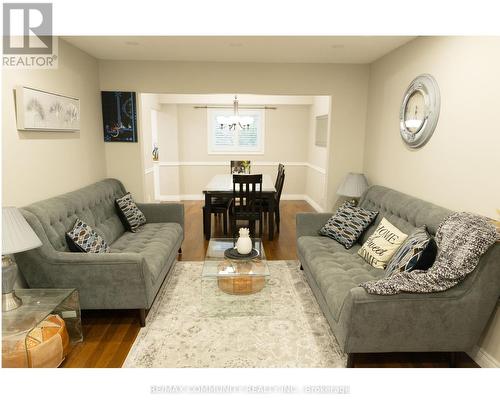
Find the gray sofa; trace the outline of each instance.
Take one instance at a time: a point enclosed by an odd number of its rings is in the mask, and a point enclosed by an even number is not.
[[[115,199],[123,196],[127,192],[121,182],[115,179],[107,179],[81,189],[30,205],[22,209],[22,213],[43,243],[40,248],[14,255],[20,270],[30,288],[78,288],[82,309],[138,309],[140,321],[144,327],[146,310],[150,308],[158,291],[168,272],[174,263],[183,240],[184,216],[183,204],[137,204],[148,221],[137,233],[126,232],[115,207]],[[78,216],[94,228],[110,245],[111,253],[101,254],[73,253],[69,251],[64,234],[72,228]]]
[[[495,244],[484,254],[474,272],[458,285],[444,292],[425,294],[415,294],[409,293],[387,296],[369,294],[359,286],[361,282],[383,278],[384,271],[370,266],[356,252],[372,233],[380,221],[384,217],[405,233],[411,232],[416,226],[426,225],[433,236],[439,224],[451,211],[381,186],[371,186],[360,199],[359,206],[380,212],[374,223],[362,236],[359,243],[348,250],[332,239],[317,235],[332,213],[297,214],[297,250],[299,259],[309,283],[341,347],[348,355],[348,366],[352,366],[354,353],[400,352],[449,352],[452,357],[458,352],[471,350],[478,341],[497,303],[500,292],[500,244]]]

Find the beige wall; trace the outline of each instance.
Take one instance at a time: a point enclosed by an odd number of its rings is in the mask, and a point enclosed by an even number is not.
[[[371,65],[364,168],[370,183],[385,185],[454,210],[464,210],[495,217],[495,210],[500,207],[500,191],[498,178],[500,173],[500,139],[498,131],[500,82],[498,78],[500,70],[500,38],[449,37],[417,39],[389,54]],[[399,108],[404,91],[413,78],[422,73],[430,73],[437,79],[441,93],[441,109],[439,122],[432,138],[422,149],[411,151],[404,146],[399,135],[398,123]],[[489,355],[500,361],[500,324],[498,315],[493,319],[481,345]]]
[[[11,70],[3,69],[2,88],[2,126],[3,206],[22,206],[85,186],[106,177],[97,60],[59,39],[59,56],[58,69],[50,70],[27,69]],[[14,95],[13,88],[18,85],[23,85],[80,98],[81,118],[81,131],[76,133],[66,132],[35,132],[17,131],[16,126]]]
[[[500,172],[500,140],[498,126],[500,104],[498,96],[500,92],[500,38],[433,37],[417,39],[372,64],[371,70],[364,167],[371,182],[388,186],[454,210],[466,210],[496,218],[496,208],[500,208],[500,190],[497,186]],[[399,136],[399,109],[404,91],[413,78],[422,73],[431,73],[436,79],[441,91],[441,109],[438,124],[433,136],[423,148],[415,151],[406,149]]]
[[[127,191],[131,192],[132,196],[139,202],[146,201],[153,198],[152,182],[149,175],[145,178],[145,170],[152,168],[153,164],[151,152],[151,109],[159,110],[158,96],[154,94],[136,94],[138,109],[138,125],[139,131],[137,143],[105,143],[106,167],[108,177],[116,178],[122,181]],[[134,90],[125,84],[121,87],[115,88],[107,88],[101,90]]]
[[[100,73],[100,85],[102,90],[126,89],[149,93],[190,93],[194,94],[207,93],[244,93],[282,95],[328,95],[332,97],[333,109],[332,120],[333,124],[331,132],[332,142],[329,149],[330,164],[327,179],[328,186],[327,207],[331,207],[336,198],[334,192],[346,172],[362,170],[365,123],[369,69],[367,65],[334,64],[212,63],[124,61],[99,61]],[[142,183],[143,173],[129,170],[131,178],[127,181],[133,185]],[[107,151],[107,158],[111,163],[122,160],[119,150],[112,153]],[[131,158],[140,156],[140,150],[126,157]]]
[[[307,160],[314,167],[308,167],[307,171],[305,187],[305,194],[311,201],[310,202],[318,211],[325,211],[327,194],[326,185],[326,171],[329,162],[328,158],[329,140],[327,140],[327,146],[324,147],[315,145],[316,125],[316,116],[330,115],[330,97],[326,96],[315,96],[309,111],[309,128]]]

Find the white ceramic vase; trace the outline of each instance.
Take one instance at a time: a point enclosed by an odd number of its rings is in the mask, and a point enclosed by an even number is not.
[[[239,254],[246,255],[244,254],[249,254],[252,250],[252,241],[249,235],[249,229],[247,228],[240,228],[239,231],[239,237],[236,244],[236,248]]]

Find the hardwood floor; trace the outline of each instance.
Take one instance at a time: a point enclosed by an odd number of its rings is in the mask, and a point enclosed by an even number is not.
[[[82,311],[84,342],[75,346],[63,363],[63,367],[72,368],[99,367],[108,367],[112,368],[121,367],[138,333],[140,328],[136,312],[124,310],[114,311],[101,311]],[[295,230],[295,214],[299,212],[314,212],[313,208],[304,201],[282,201],[281,206],[281,229],[272,242],[267,240],[267,234],[264,235],[264,246],[268,260],[296,259]],[[394,354],[367,354],[357,355],[354,362],[356,367],[448,367],[447,355],[443,353]],[[203,237],[201,201],[184,201],[185,209],[185,240],[182,247],[183,253],[179,256],[179,260],[190,261],[203,261],[208,242]],[[460,354],[457,360],[457,367],[479,367],[465,354]],[[222,236],[221,222],[215,222],[211,229],[214,236]]]

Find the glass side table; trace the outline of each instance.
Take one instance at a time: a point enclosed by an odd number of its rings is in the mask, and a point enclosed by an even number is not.
[[[59,315],[65,322],[71,345],[83,341],[79,295],[77,289],[16,289],[16,295],[22,299],[23,305],[14,310],[6,312],[2,312],[2,358],[15,358],[17,366],[29,367],[29,363],[28,348],[26,342],[28,336],[33,329],[50,315],[53,314]]]

